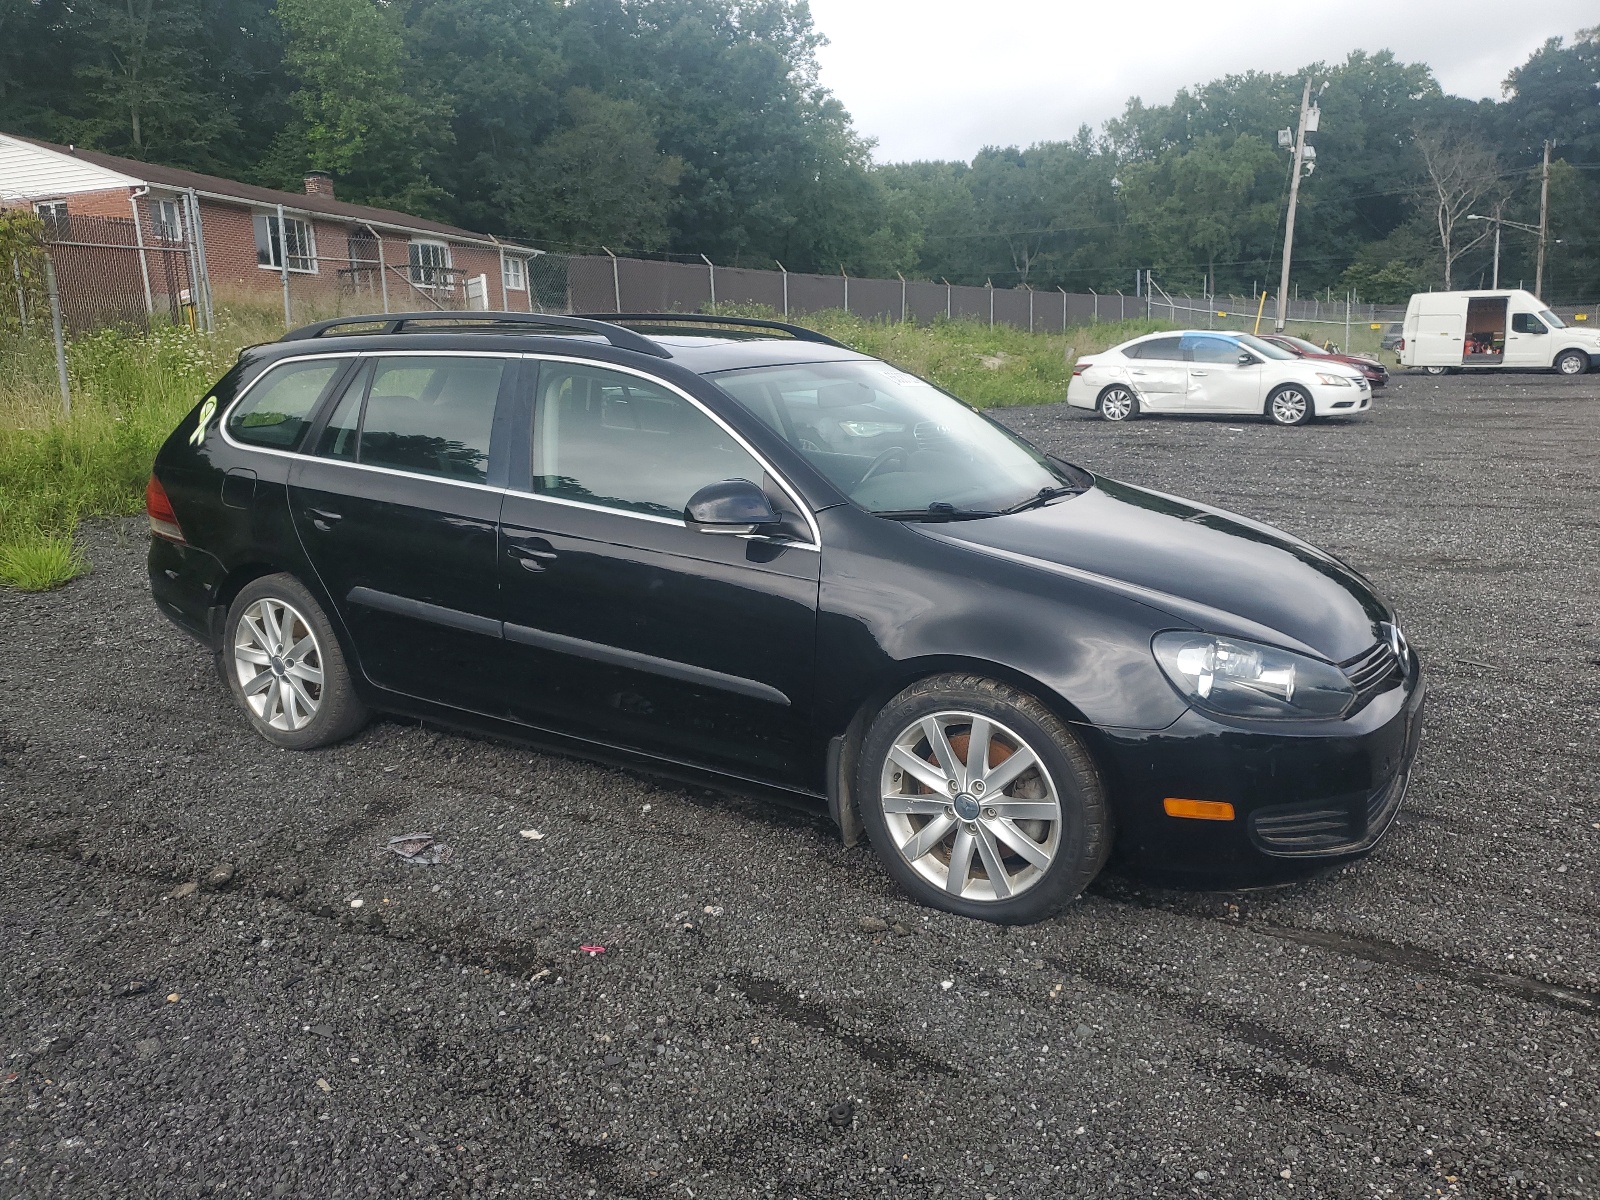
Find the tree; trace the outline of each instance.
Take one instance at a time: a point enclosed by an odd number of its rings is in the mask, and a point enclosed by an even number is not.
[[[1457,229],[1479,203],[1499,191],[1501,174],[1497,157],[1469,130],[1436,125],[1417,130],[1416,142],[1425,170],[1425,178],[1418,190],[1418,206],[1431,217],[1437,232],[1442,259],[1444,290],[1452,290],[1454,266],[1466,252],[1486,239],[1491,231],[1488,222],[1475,238],[1462,242]]]
[[[449,141],[450,105],[418,79],[407,51],[399,9],[372,0],[279,0],[276,13],[289,38],[284,64],[299,86],[288,99],[296,117],[274,146],[271,169],[288,186],[308,169],[327,171],[338,177],[347,198],[425,213],[436,211],[442,194],[428,174],[433,158]]]
[[[537,171],[529,173],[511,211],[516,222],[563,244],[593,248],[610,243],[646,250],[656,249],[667,241],[672,192],[682,172],[682,161],[660,153],[640,106],[631,101],[611,99],[586,89],[573,89],[565,100],[571,124],[544,142],[537,155]]]

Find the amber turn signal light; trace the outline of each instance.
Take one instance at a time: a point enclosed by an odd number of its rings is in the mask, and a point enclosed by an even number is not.
[[[1164,812],[1171,817],[1218,821],[1230,821],[1236,819],[1232,803],[1167,797],[1163,800]]]

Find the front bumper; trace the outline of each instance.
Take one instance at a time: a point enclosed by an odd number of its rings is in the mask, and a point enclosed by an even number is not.
[[[1373,393],[1371,385],[1364,377],[1349,387],[1316,386],[1313,391],[1315,413],[1320,416],[1345,415],[1367,411],[1370,407]]]
[[[1238,882],[1293,873],[1297,865],[1352,857],[1368,852],[1387,831],[1402,805],[1420,743],[1425,689],[1414,653],[1405,679],[1344,721],[1301,725],[1282,722],[1225,722],[1192,709],[1171,726],[1156,733],[1098,730],[1098,758],[1107,776],[1118,828],[1117,857],[1127,864],[1179,875],[1226,876]],[[1200,820],[1168,816],[1163,803],[1168,797],[1231,803],[1234,820]]]

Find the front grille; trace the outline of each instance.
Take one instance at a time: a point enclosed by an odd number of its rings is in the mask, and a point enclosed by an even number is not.
[[[1372,698],[1402,682],[1403,674],[1401,662],[1389,645],[1379,642],[1367,651],[1341,664],[1341,668],[1357,693],[1357,708],[1365,706]]]

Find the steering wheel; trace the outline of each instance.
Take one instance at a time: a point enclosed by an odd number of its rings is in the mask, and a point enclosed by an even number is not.
[[[904,446],[893,446],[879,454],[868,467],[859,480],[857,486],[863,485],[886,468],[889,463],[898,460],[901,464],[899,469],[904,470],[909,466],[909,454]]]

